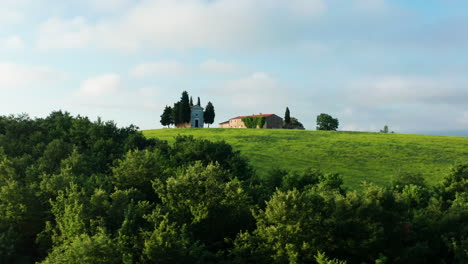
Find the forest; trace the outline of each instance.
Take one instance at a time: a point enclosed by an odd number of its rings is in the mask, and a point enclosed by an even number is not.
[[[346,263],[468,263],[468,164],[456,164],[437,184],[429,184],[420,174],[403,172],[395,176],[389,187],[364,182],[358,190],[345,188],[341,175],[311,168],[295,172],[273,167],[261,177],[242,154],[224,141],[211,141],[190,136],[177,136],[172,143],[154,138],[146,138],[135,125],[121,128],[111,121],[91,121],[88,117],[74,116],[67,112],[57,111],[44,118],[32,118],[25,114],[14,116],[0,116],[0,263],[287,263],[314,263],[323,264]]]

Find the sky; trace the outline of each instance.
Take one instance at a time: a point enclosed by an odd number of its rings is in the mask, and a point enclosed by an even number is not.
[[[339,130],[377,132],[386,125],[396,133],[430,134],[468,136],[468,1],[462,0],[148,0],[1,0],[0,11],[0,115],[28,113],[32,117],[45,117],[52,111],[61,110],[95,119],[113,120],[120,126],[136,125],[142,129],[161,128],[160,116],[165,106],[177,102],[185,89],[194,99],[200,96],[203,107],[211,100],[216,110],[215,124],[240,115],[274,113],[282,117],[286,107],[307,129],[315,130],[317,114],[327,113],[340,120]]]

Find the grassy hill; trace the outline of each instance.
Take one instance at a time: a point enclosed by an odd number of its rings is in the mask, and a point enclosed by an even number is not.
[[[346,186],[353,188],[358,188],[361,182],[366,181],[384,185],[390,183],[394,175],[400,172],[414,172],[423,174],[429,183],[435,183],[443,177],[455,162],[468,162],[468,137],[457,137],[372,133],[313,131],[285,130],[235,129],[225,129],[213,128],[211,129],[162,129],[142,131],[149,138],[155,137],[172,142],[177,135],[192,135],[197,138],[203,138],[215,141],[223,140],[242,152],[250,161],[260,175],[265,175],[265,172],[275,167],[296,170],[301,170],[308,167],[320,169],[325,172],[332,172],[339,173],[343,178]]]

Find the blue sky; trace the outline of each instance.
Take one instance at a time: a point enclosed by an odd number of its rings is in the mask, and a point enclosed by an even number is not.
[[[468,1],[458,0],[212,0],[2,0],[0,15],[0,115],[28,113],[32,116],[42,117],[58,109],[95,118],[99,116],[106,120],[115,120],[120,126],[134,124],[143,129],[160,128],[159,117],[165,105],[174,104],[184,89],[195,97],[201,96],[203,106],[210,100],[216,108],[216,124],[235,116],[257,113],[275,113],[283,117],[286,106],[309,129],[314,129],[316,115],[327,112],[340,120],[340,130],[377,131],[387,124],[395,132],[458,135],[468,135]]]

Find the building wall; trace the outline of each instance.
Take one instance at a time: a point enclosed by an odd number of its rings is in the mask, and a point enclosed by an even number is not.
[[[230,121],[229,119],[229,124],[230,128],[246,128],[245,124],[243,123],[241,119],[231,119]]]
[[[283,127],[283,119],[280,117],[276,115],[271,115],[266,118],[266,123],[264,127],[265,128],[274,129],[278,129]]]
[[[191,126],[192,128],[196,128],[196,120],[198,120],[198,128],[203,128],[204,126],[203,108],[198,106],[193,106],[191,109]]]
[[[263,128],[270,128],[278,129],[283,127],[283,120],[282,118],[278,116],[273,114],[274,115],[268,116],[266,117],[266,121],[264,126]],[[246,128],[246,127],[243,121],[240,118],[236,119],[230,119],[227,123],[223,123],[219,124],[220,129],[221,128]]]

